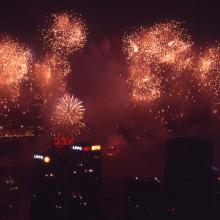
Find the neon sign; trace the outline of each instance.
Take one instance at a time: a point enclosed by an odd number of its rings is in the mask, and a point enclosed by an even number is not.
[[[34,160],[35,159],[43,160],[45,158],[41,155],[35,154],[34,156]]]
[[[72,149],[78,151],[82,151],[83,149],[83,147],[82,146],[78,146],[74,145],[73,144]]]
[[[69,146],[75,143],[74,137],[72,135],[68,136],[65,136],[62,135],[54,137],[54,141],[53,142],[55,147],[58,148],[63,148],[65,146]]]
[[[86,146],[82,146],[74,145],[70,148],[76,151],[86,151],[84,152],[93,151],[100,151],[101,150],[101,146],[100,145]]]
[[[100,151],[101,150],[101,146],[99,145],[93,145],[91,148],[92,151]]]

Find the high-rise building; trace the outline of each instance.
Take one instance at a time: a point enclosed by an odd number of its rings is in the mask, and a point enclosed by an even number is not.
[[[19,146],[17,141],[15,145],[15,140],[7,139],[1,139],[0,158],[0,219],[5,219],[16,218],[18,215],[19,193],[19,168],[18,170],[19,164],[19,157],[18,159],[19,151]]]
[[[159,179],[155,177],[151,179],[136,177],[134,178],[130,178],[127,180],[126,187],[127,191],[126,196],[126,205],[126,220],[145,220],[147,219],[152,220],[156,220],[160,219],[161,215],[161,204],[162,200],[161,199],[160,183]]]
[[[35,144],[36,138],[31,131],[1,131],[0,138],[0,219],[9,220],[21,220],[28,219],[29,213],[29,197],[30,159],[31,150]]]
[[[16,157],[16,153],[18,150],[16,146],[15,147],[11,147],[11,149],[8,149],[8,146],[1,146],[0,153],[0,219],[7,219],[12,217],[16,217],[18,214],[18,210],[19,194],[18,192],[19,188],[18,184],[19,182],[17,166],[18,166],[18,160]]]
[[[100,153],[101,147],[100,145],[92,145],[88,143],[80,143],[82,144],[61,146],[54,148],[44,153],[33,154],[32,185],[31,220],[40,219],[57,219],[62,220],[75,219],[82,220],[87,219],[96,220],[100,219],[101,207],[101,188],[102,174],[101,157]]]
[[[170,217],[170,219],[209,219],[211,212],[211,197],[212,175],[212,146],[209,141],[205,141],[199,138],[178,138],[167,141],[167,153],[165,173],[165,192],[167,200],[166,203],[167,217]]]

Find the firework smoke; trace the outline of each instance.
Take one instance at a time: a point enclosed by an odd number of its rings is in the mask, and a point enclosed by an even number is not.
[[[65,92],[66,82],[65,83],[66,78],[71,71],[70,64],[68,60],[64,58],[62,58],[54,54],[52,54],[44,57],[42,61],[36,63],[35,65],[35,69],[34,71],[36,80],[38,84],[38,85],[47,90],[52,87],[54,88],[54,85],[56,85],[56,90],[59,90]]]

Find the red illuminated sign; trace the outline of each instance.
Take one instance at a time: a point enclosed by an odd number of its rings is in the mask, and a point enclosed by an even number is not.
[[[83,149],[83,151],[87,151],[85,152],[90,151],[91,151],[91,147],[87,146],[84,146]]]
[[[75,142],[74,137],[72,135],[68,136],[61,135],[59,136],[54,137],[54,142],[53,142],[55,147],[58,148],[62,148],[66,146],[73,145]]]

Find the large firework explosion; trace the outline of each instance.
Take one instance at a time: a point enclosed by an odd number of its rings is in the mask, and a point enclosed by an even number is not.
[[[14,40],[13,40],[7,36],[3,36],[5,37],[0,38],[0,80],[1,92],[5,93],[9,93],[14,98],[18,96],[19,94],[19,89],[20,85],[25,78],[27,78],[27,76],[30,66],[32,56],[30,50],[25,47],[21,44]]]
[[[79,99],[69,95],[70,94],[65,94],[64,96],[59,99],[57,105],[56,105],[54,113],[51,119],[56,126],[57,129],[67,130],[72,132],[75,133],[79,133],[82,128],[84,128],[85,125],[83,121],[85,112],[85,109],[82,103]]]
[[[125,36],[124,41],[124,50],[127,56],[129,68],[129,83],[132,88],[132,92],[134,100],[141,101],[151,101],[157,99],[163,91],[158,88],[164,86],[160,83],[176,79],[184,70],[192,68],[192,43],[189,36],[185,32],[180,23],[172,21],[167,23],[160,23],[155,25],[150,28],[141,28],[130,35]],[[142,87],[141,92],[137,92],[140,90],[140,86]],[[170,70],[170,74],[166,73]]]
[[[54,53],[65,55],[68,55],[77,50],[81,49],[84,45],[86,41],[87,34],[85,25],[82,20],[81,17],[75,14],[71,14],[66,12],[59,14],[52,14],[51,19],[49,19],[49,27],[48,27],[41,31],[47,47],[48,46]]]
[[[124,49],[127,59],[129,73],[128,82],[131,92],[131,97],[135,103],[141,103],[149,107],[150,111],[156,115],[154,119],[158,119],[165,125],[171,124],[181,119],[188,117],[189,113],[197,112],[201,105],[201,101],[208,96],[207,104],[210,105],[210,111],[219,117],[218,108],[220,101],[219,95],[220,87],[219,70],[220,53],[218,44],[212,47],[209,47],[204,50],[200,49],[198,54],[193,46],[194,44],[180,22],[173,21],[169,22],[156,24],[148,28],[141,28],[124,37],[123,41],[124,45]],[[152,108],[152,105],[157,106]]]
[[[162,23],[156,24],[149,28],[141,28],[136,31],[130,35],[128,35],[124,38],[125,50],[128,56],[128,60],[132,61],[134,63],[140,63],[141,60],[143,65],[165,64],[172,65],[176,72],[180,71],[188,67],[191,63],[191,51],[193,43],[190,39],[190,37],[182,27],[180,22],[170,21],[172,22]]]

